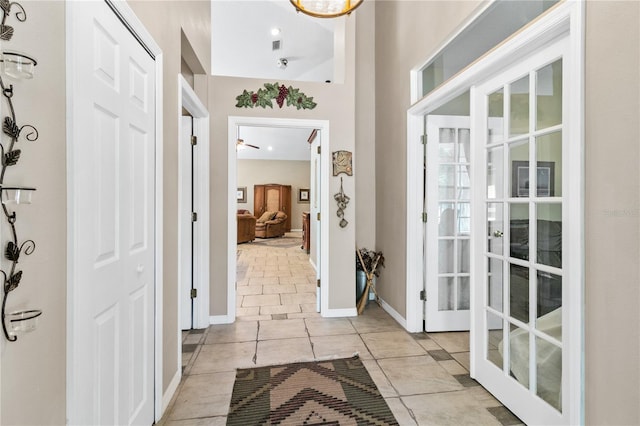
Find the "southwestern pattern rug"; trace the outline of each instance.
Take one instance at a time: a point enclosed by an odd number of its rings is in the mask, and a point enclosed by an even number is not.
[[[398,424],[389,408],[358,356],[352,358],[245,369],[238,369],[227,420],[227,426],[279,425],[326,425],[355,426],[374,425],[389,426]]]
[[[302,246],[303,242],[301,237],[296,237],[284,236],[282,237],[271,238],[265,239],[257,238],[248,244],[253,245],[271,247],[285,248],[298,247]]]

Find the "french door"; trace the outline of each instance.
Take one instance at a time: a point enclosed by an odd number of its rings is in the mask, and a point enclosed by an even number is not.
[[[470,175],[470,120],[468,116],[438,115],[427,115],[424,120],[427,133],[426,156],[426,180],[425,207],[430,216],[426,226],[425,252],[426,278],[425,331],[442,331],[469,330],[470,324],[470,193],[471,186]]]
[[[569,330],[569,292],[580,290],[572,287],[567,262],[569,249],[580,249],[578,236],[563,232],[573,206],[568,206],[563,189],[569,187],[568,147],[571,142],[567,136],[567,83],[566,60],[568,40],[563,39],[535,52],[487,82],[472,89],[474,107],[473,163],[478,169],[474,174],[474,220],[472,257],[474,278],[472,364],[474,377],[527,424],[568,424],[570,394],[568,370],[569,339],[580,330]]]

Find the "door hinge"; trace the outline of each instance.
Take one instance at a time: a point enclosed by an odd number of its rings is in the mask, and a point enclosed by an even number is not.
[[[421,135],[421,144],[427,144],[427,142],[428,138],[426,134],[425,135]]]
[[[321,215],[319,211],[317,214],[317,221],[320,221],[321,219]]]
[[[190,296],[193,300],[193,298],[197,298],[197,290],[198,289],[195,288],[191,289]]]
[[[317,154],[321,154],[321,148],[319,145],[317,148]]]
[[[192,212],[191,217],[192,222],[197,222],[198,218],[198,216],[196,212]]]
[[[317,279],[317,287],[320,288],[321,286],[321,280],[319,279]]]
[[[428,218],[428,214],[426,212],[422,212],[421,218],[423,223],[427,223]]]
[[[197,145],[197,136],[193,135],[191,137],[191,145],[193,146]]]
[[[422,301],[426,301],[427,300],[426,297],[426,290],[421,290],[419,296],[420,296],[420,300]]]

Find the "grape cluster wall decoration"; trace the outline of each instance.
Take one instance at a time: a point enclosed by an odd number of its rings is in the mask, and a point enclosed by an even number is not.
[[[287,106],[295,106],[297,110],[304,109],[314,109],[317,104],[313,101],[313,97],[309,97],[298,89],[291,86],[287,87],[276,82],[277,83],[265,83],[264,88],[260,88],[257,92],[244,90],[243,93],[236,97],[237,102],[236,107],[241,108],[268,107],[273,109],[273,100],[275,100],[277,105],[282,108],[285,102]]]

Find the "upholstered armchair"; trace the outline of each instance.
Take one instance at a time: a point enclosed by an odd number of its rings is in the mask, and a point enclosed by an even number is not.
[[[255,232],[255,236],[259,238],[267,238],[280,237],[284,235],[286,231],[286,223],[287,215],[281,211],[276,212],[266,212],[257,220]]]
[[[256,218],[247,210],[238,209],[237,214],[237,243],[242,243],[252,241],[255,239],[256,233]]]

